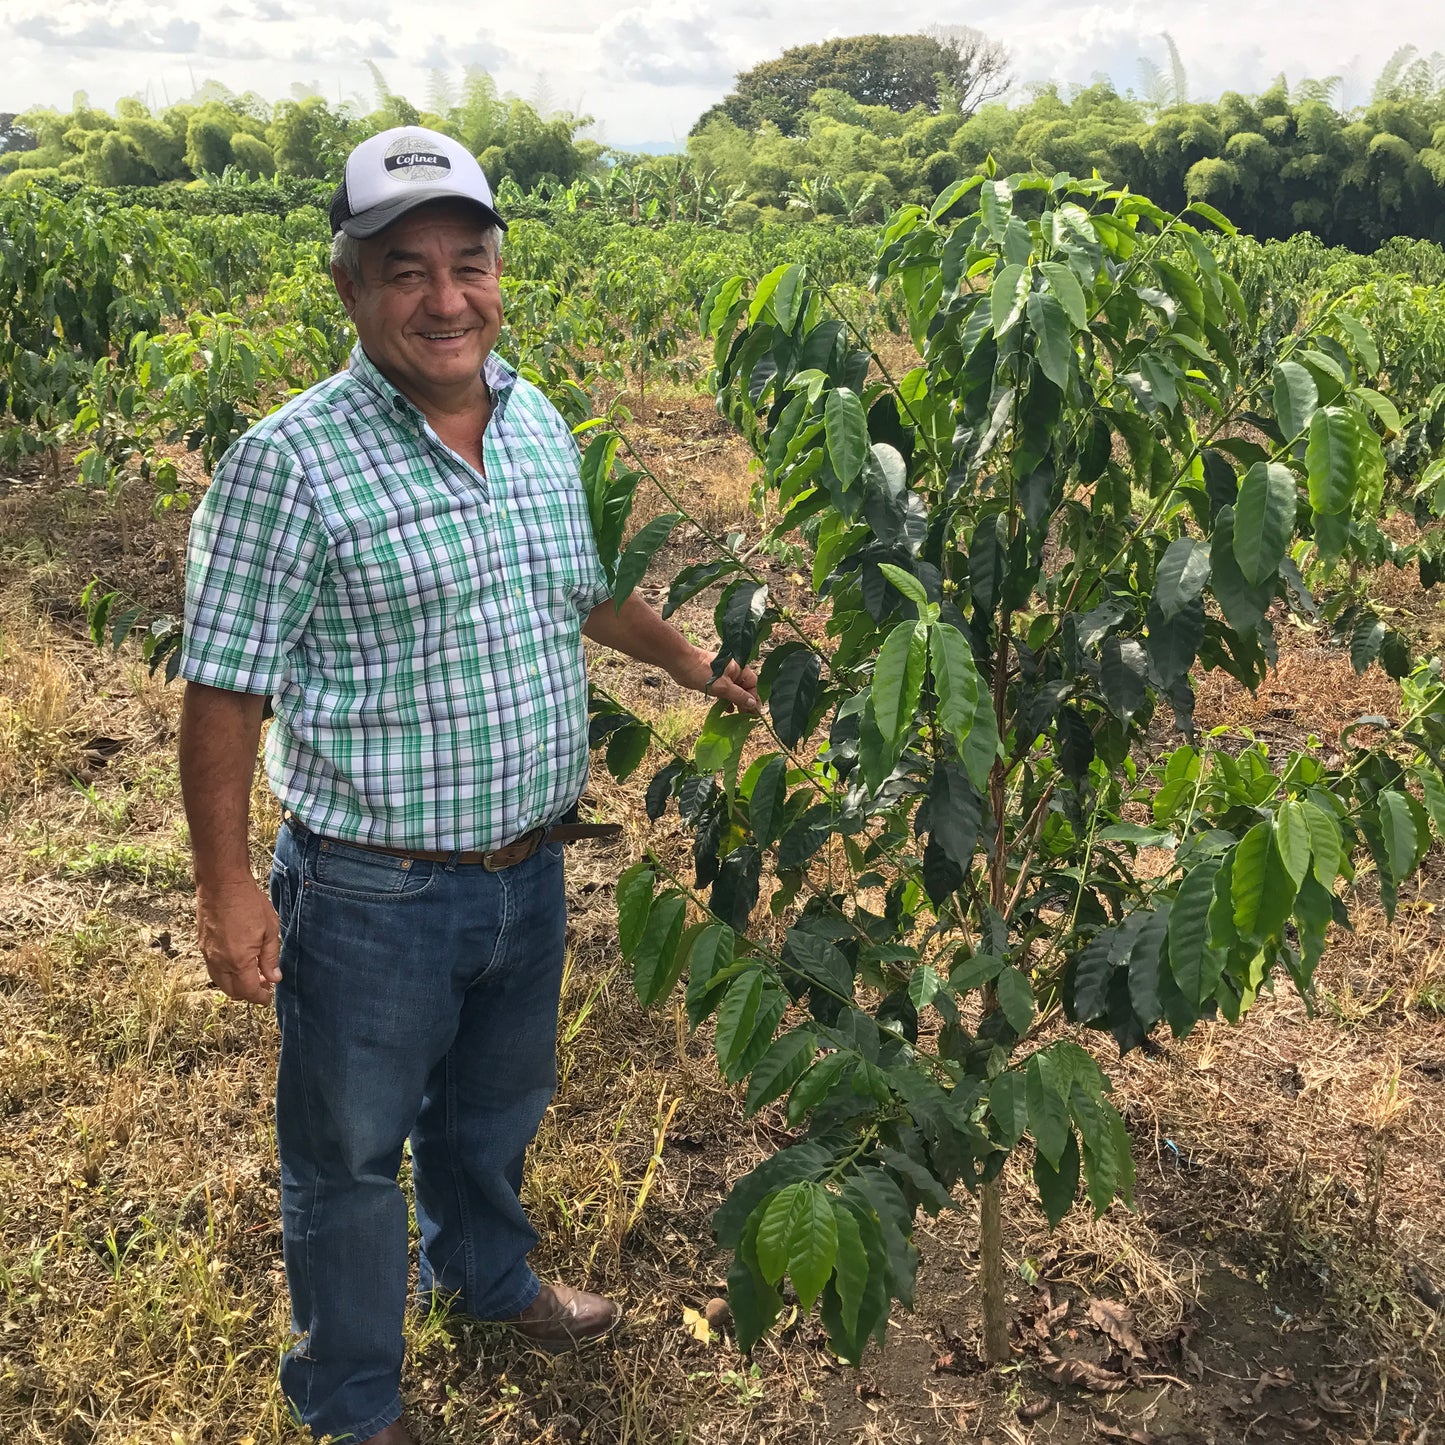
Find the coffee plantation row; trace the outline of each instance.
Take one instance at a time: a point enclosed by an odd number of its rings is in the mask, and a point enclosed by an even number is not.
[[[781,1312],[784,1274],[846,1360],[883,1332],[891,1299],[913,1300],[916,1210],[947,1208],[959,1184],[979,1195],[986,1355],[1005,1357],[998,1174],[1023,1148],[1048,1217],[1061,1219],[1082,1186],[1096,1212],[1132,1195],[1131,1139],[1090,1042],[1106,1032],[1121,1051],[1216,1016],[1238,1023],[1278,977],[1309,997],[1331,924],[1348,922],[1357,875],[1371,871],[1387,913],[1445,825],[1445,687],[1439,663],[1377,613],[1369,589],[1377,568],[1416,566],[1427,588],[1441,572],[1445,478],[1445,291],[1438,247],[1396,244],[1372,258],[1325,251],[1307,237],[1260,247],[1206,204],[1177,216],[1094,177],[975,175],[879,229],[638,227],[586,217],[518,221],[507,238],[505,352],[548,392],[577,429],[598,546],[621,600],[689,522],[711,553],[667,578],[667,613],[716,587],[717,660],[758,666],[763,716],[713,714],[687,749],[609,697],[593,700],[598,764],[625,779],[653,758],[647,813],[676,809],[696,840],[688,867],[651,851],[618,881],[619,937],[644,1005],[666,998],[684,977],[691,1025],[714,1017],[718,1066],[754,1109],[782,1108],[791,1142],[738,1183],[716,1218],[739,1341],[752,1344]],[[4,455],[44,452],[89,488],[154,487],[158,506],[185,505],[183,447],[208,468],[256,417],[345,362],[351,335],[329,285],[321,215],[180,217],[30,193],[0,200],[0,340],[6,377]],[[811,565],[810,630],[733,536],[718,536],[629,447],[624,399],[704,377],[722,412],[756,451],[770,541],[798,547]],[[1299,624],[1400,681],[1400,717],[1361,717],[1328,755],[1196,726],[1197,684],[1213,674],[1255,690],[1276,664],[1280,631]],[[99,585],[90,596],[95,636],[123,640],[137,614]],[[655,484],[669,508],[632,534],[634,496]],[[175,659],[175,624],[161,618],[145,635],[152,662]]]

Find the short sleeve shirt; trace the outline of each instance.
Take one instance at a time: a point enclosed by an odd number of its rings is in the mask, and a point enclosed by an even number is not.
[[[188,544],[181,674],[193,682],[272,698],[275,714],[265,750],[272,790],[310,829],[330,837],[385,846],[466,851],[498,848],[568,811],[585,786],[588,765],[586,675],[580,627],[609,590],[595,547],[576,445],[564,421],[542,394],[494,356],[485,365],[494,408],[483,438],[484,477],[443,444],[418,409],[382,376],[358,345],[348,370],[309,389],[253,427],[226,453],[195,513]]]

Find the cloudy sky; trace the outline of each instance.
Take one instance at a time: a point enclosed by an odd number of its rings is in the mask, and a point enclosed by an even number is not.
[[[107,107],[123,94],[141,94],[157,105],[182,98],[207,77],[277,99],[296,80],[314,85],[330,98],[372,95],[366,60],[378,64],[391,88],[423,103],[433,68],[457,75],[468,63],[483,66],[514,94],[593,115],[600,138],[615,144],[681,138],[700,111],[724,94],[735,72],[792,45],[833,36],[958,22],[962,7],[925,0],[891,9],[855,0],[730,1],[660,0],[650,3],[543,0],[496,8],[450,0],[332,0],[0,0],[0,51],[7,59],[0,85],[0,112],[44,103],[65,106],[77,88]],[[1342,74],[1350,104],[1367,99],[1370,84],[1395,47],[1411,42],[1427,52],[1445,49],[1445,9],[1435,0],[1399,0],[1366,12],[1341,0],[1175,0],[1167,6],[1132,0],[977,0],[966,12],[968,21],[1008,46],[1018,80],[1081,81],[1107,72],[1121,88],[1138,84],[1140,56],[1166,61],[1160,30],[1168,28],[1184,56],[1192,94],[1203,97],[1227,88],[1258,91],[1283,69],[1291,79]]]

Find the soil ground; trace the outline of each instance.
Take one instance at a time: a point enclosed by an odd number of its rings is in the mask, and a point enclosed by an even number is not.
[[[616,1295],[626,1322],[613,1341],[575,1357],[541,1357],[498,1330],[437,1318],[412,1319],[405,1395],[418,1442],[1024,1442],[1445,1442],[1445,926],[1445,867],[1435,858],[1388,926],[1361,875],[1354,933],[1332,939],[1313,1017],[1291,992],[1262,1000],[1244,1027],[1202,1026],[1188,1040],[1106,1063],[1136,1144],[1138,1205],[1093,1219],[1079,1207],[1051,1234],[1015,1167],[1005,1175],[1016,1356],[995,1372],[977,1367],[972,1200],[921,1224],[917,1309],[895,1311],[888,1344],[853,1371],[831,1358],[814,1321],[791,1319],[745,1360],[726,1331],[697,1323],[726,1272],[707,1222],[731,1182],[788,1136],[778,1112],[744,1120],[739,1095],[718,1081],[706,1032],[689,1038],[677,1005],[642,1014],[617,955],[612,884],[644,846],[683,852],[676,818],[649,828],[641,803],[647,768],[625,786],[594,777],[587,814],[625,824],[619,843],[577,846],[569,857],[570,928],[557,1097],[534,1150],[526,1202],[542,1234],[538,1270]],[[26,468],[0,475],[0,1175],[0,1440],[31,1445],[268,1445],[299,1440],[274,1383],[287,1332],[270,1105],[277,1035],[270,1015],[233,1006],[208,989],[193,932],[187,841],[173,758],[179,691],[149,677],[132,652],[93,648],[77,598],[93,573],[155,610],[177,606],[185,517],[150,518],[147,497],[92,497]],[[1199,698],[1200,723],[1245,725],[1282,747],[1315,736],[1328,749],[1353,717],[1394,711],[1399,692],[1377,668],[1358,679],[1341,653],[1292,625],[1282,627],[1281,663],[1256,697],[1215,686]],[[758,536],[746,452],[701,398],[664,390],[637,411],[633,434],[660,475],[686,487],[706,523]],[[665,678],[598,653],[593,676],[685,745],[706,711]],[[1413,579],[1390,575],[1378,587],[1404,627],[1436,636],[1440,614]],[[254,797],[253,858],[262,871],[278,815],[260,782]],[[710,603],[694,602],[681,617],[700,642],[711,637]],[[795,557],[768,558],[776,591],[796,592]],[[688,554],[684,533],[652,576]],[[639,501],[638,521],[667,504]]]

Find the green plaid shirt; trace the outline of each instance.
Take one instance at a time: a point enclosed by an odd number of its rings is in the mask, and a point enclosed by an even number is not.
[[[494,407],[484,437],[485,478],[456,456],[357,346],[349,370],[314,386],[254,426],[225,455],[195,513],[188,542],[182,676],[201,684],[273,698],[275,717],[266,745],[267,777],[276,796],[317,833],[357,842],[422,849],[493,850],[567,811],[585,786],[588,765],[586,678],[580,627],[609,590],[595,548],[575,443],[564,421],[541,393],[494,356],[485,365]]]

